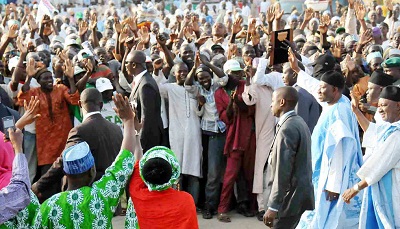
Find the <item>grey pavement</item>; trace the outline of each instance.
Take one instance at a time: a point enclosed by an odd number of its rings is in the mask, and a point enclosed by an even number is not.
[[[203,219],[201,214],[198,214],[198,218],[199,226],[202,229],[264,229],[268,228],[262,222],[258,221],[256,217],[252,217],[248,218],[238,214],[233,211],[230,214],[232,222],[230,223],[225,223],[219,222],[215,216],[211,219],[207,220]],[[125,217],[118,216],[120,217],[117,217],[113,218],[113,225],[114,229],[123,229],[124,227],[124,223]]]

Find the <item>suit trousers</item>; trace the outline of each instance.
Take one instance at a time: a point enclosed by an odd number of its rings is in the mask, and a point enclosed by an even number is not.
[[[228,155],[227,159],[227,163],[225,172],[223,180],[223,185],[220,198],[220,202],[218,208],[218,213],[225,213],[229,211],[230,201],[232,197],[234,185],[237,179],[239,173],[242,168],[246,182],[246,186],[248,196],[251,204],[255,201],[255,196],[252,192],[252,189],[254,177],[255,155],[255,150],[256,146],[255,141],[255,134],[253,131],[252,133],[247,151],[243,151],[235,150]]]
[[[273,224],[273,228],[276,229],[295,229],[298,224],[302,215],[303,214],[300,214],[298,215],[286,217],[279,217],[274,220]]]

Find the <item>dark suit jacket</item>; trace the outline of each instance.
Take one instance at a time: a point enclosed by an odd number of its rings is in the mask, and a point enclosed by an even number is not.
[[[270,177],[266,177],[268,185],[271,191],[269,197],[267,206],[278,210],[280,217],[296,216],[301,214],[306,210],[310,210],[314,209],[314,194],[312,180],[311,143],[311,134],[304,120],[299,116],[294,113],[289,115],[277,129],[269,157],[271,169]]]
[[[139,119],[143,124],[140,134],[140,138],[142,147],[144,152],[155,146],[163,145],[163,125],[161,117],[161,99],[158,86],[156,82],[150,74],[151,73],[146,72],[142,77],[138,84],[138,86],[134,88],[130,96],[130,102],[136,103],[136,108],[137,114]]]
[[[81,124],[70,130],[66,146],[67,148],[80,142],[85,141],[88,143],[92,154],[95,160],[96,172],[96,180],[100,179],[106,169],[112,164],[119,152],[122,144],[123,135],[120,127],[108,121],[101,116],[101,114],[95,114],[90,116]],[[42,193],[46,199],[48,197],[45,192],[47,188],[57,181],[61,179],[64,174],[62,167],[62,155],[53,164],[46,174],[41,177],[36,183],[38,191]]]
[[[316,100],[309,92],[297,85],[297,86],[294,87],[298,92],[299,97],[297,105],[296,104],[295,110],[298,115],[303,118],[309,128],[311,133],[312,133],[315,126],[319,118],[321,110],[320,106]]]

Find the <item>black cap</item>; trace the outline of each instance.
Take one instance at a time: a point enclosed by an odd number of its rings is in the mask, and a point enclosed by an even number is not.
[[[386,74],[382,71],[381,70],[377,70],[372,73],[370,78],[369,81],[370,82],[377,85],[384,87],[391,85],[392,85],[393,81],[393,77],[389,76],[391,75]]]
[[[391,100],[391,101],[400,102],[400,87],[391,85],[384,88],[380,94],[380,98]]]
[[[325,72],[323,75],[322,75],[320,80],[328,84],[338,88],[343,89],[345,84],[345,80],[342,74],[336,71],[333,70]]]
[[[218,44],[215,44],[211,46],[211,50],[213,51],[217,49],[220,49],[225,50],[222,46]]]
[[[324,54],[317,57],[317,58],[312,65],[314,66],[321,65],[323,69],[330,70],[332,70],[335,66],[335,62],[336,64],[335,58],[331,55],[327,53]]]

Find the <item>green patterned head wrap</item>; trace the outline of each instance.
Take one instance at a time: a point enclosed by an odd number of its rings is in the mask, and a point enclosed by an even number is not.
[[[140,176],[149,189],[149,191],[161,191],[165,190],[169,188],[176,183],[180,175],[180,166],[178,161],[175,155],[172,150],[166,147],[161,146],[157,146],[148,150],[143,156],[139,163]],[[165,160],[171,165],[172,171],[172,175],[169,181],[166,183],[160,185],[147,182],[144,178],[142,173],[142,169],[148,160],[152,159],[155,158],[161,158]]]

